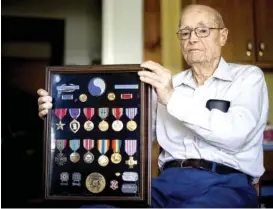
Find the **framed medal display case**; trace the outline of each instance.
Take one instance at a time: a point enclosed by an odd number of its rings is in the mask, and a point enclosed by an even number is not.
[[[53,106],[50,110],[45,120],[44,137],[44,173],[45,199],[56,200],[89,200],[105,202],[121,201],[123,202],[151,204],[151,100],[151,87],[140,81],[137,71],[145,70],[138,65],[95,65],[93,66],[52,66],[46,68],[46,89],[53,98]]]

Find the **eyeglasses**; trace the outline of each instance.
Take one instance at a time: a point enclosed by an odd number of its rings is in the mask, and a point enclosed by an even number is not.
[[[194,31],[196,36],[199,38],[204,38],[210,35],[210,30],[213,29],[224,29],[222,28],[217,28],[201,27],[196,27],[198,28],[190,29],[184,29],[180,30],[176,33],[179,40],[184,40],[189,39],[192,33],[192,31]]]

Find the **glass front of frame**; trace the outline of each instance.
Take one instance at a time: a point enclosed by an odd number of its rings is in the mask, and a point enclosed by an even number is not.
[[[125,71],[127,69],[107,71],[99,70],[92,72],[92,70],[78,72],[71,67],[69,71],[63,70],[52,70],[48,68],[47,78],[48,90],[53,99],[53,106],[47,120],[47,132],[45,140],[46,146],[46,192],[48,197],[90,197],[106,199],[128,199],[132,198],[143,199],[145,195],[140,191],[147,190],[147,175],[149,171],[147,166],[148,156],[148,136],[145,132],[148,125],[146,117],[148,100],[146,100],[144,86],[140,81],[136,70]]]

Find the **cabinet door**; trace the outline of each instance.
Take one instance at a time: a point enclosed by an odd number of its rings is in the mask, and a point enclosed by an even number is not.
[[[255,60],[254,40],[253,17],[253,0],[196,0],[194,1],[192,0],[191,3],[196,3],[210,6],[214,8],[220,12],[229,31],[228,40],[226,44],[223,48],[222,54],[225,60],[227,61],[241,63],[253,63]],[[189,4],[189,0],[185,0],[187,1],[182,1],[182,7]]]
[[[255,15],[256,31],[255,31],[257,36],[256,41],[257,59],[258,63],[265,64],[273,64],[273,37],[272,39],[273,31],[273,1],[271,0],[258,0],[260,1],[255,1]]]
[[[152,60],[161,64],[162,64],[161,47],[161,11],[160,6],[161,8],[160,1],[158,0],[144,0],[144,60],[146,61],[148,60]]]

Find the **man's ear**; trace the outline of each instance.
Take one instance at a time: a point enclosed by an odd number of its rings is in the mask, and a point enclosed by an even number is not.
[[[228,36],[228,29],[226,28],[222,29],[221,28],[220,35],[220,45],[223,46],[226,44]]]

